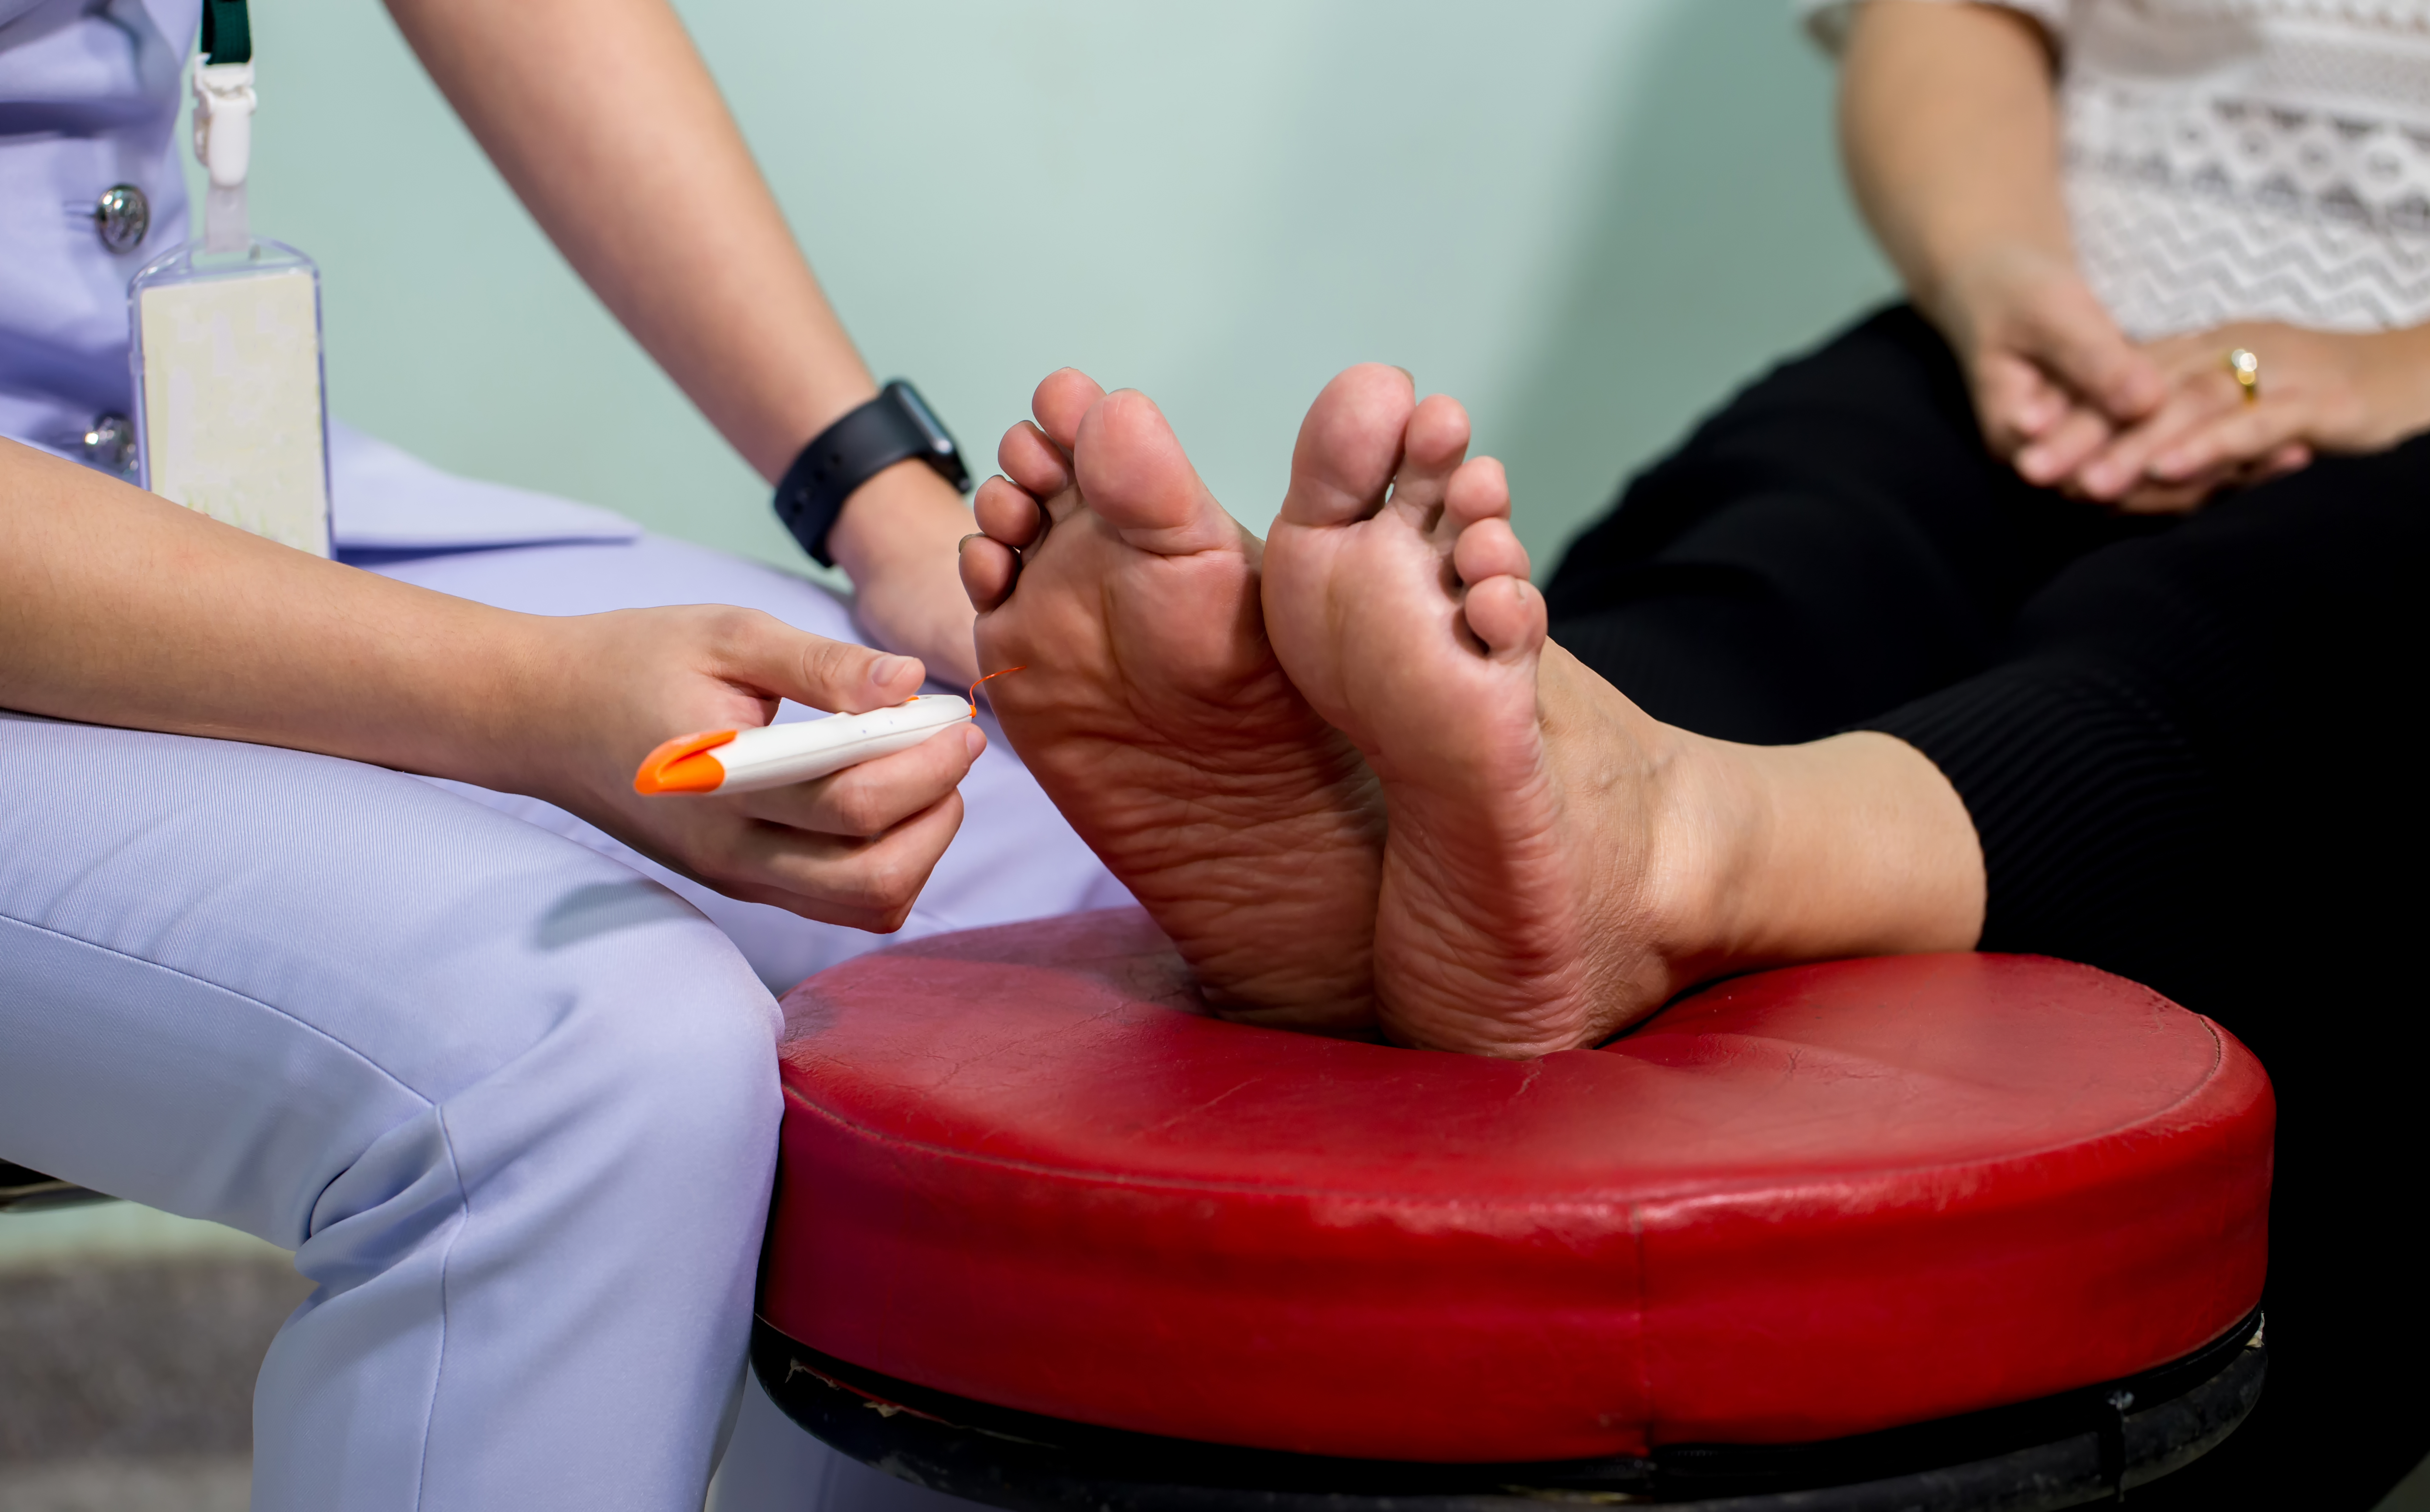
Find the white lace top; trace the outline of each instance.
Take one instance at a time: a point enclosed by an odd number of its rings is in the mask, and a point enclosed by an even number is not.
[[[2430,323],[2430,0],[1991,0],[2035,16],[2059,50],[2066,194],[2085,274],[2129,335],[2146,339],[2245,319],[2272,319],[2320,328],[2367,330]],[[1828,45],[1843,29],[1851,0],[1802,0],[1809,25]]]

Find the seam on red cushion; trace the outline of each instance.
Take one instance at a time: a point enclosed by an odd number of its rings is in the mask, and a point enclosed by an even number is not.
[[[892,1134],[818,1104],[790,1084],[783,1088],[787,1102],[886,1148],[962,1159],[1008,1171],[1139,1188],[1389,1202],[1437,1206],[1474,1207],[1474,1200],[1390,1191],[1210,1180],[1175,1176],[1146,1177],[1102,1171],[1087,1172]],[[2002,1154],[1992,1158],[1884,1167],[1833,1180],[1864,1182],[2001,1167],[2132,1135],[2165,1121],[2220,1085],[2225,1069],[2225,1033],[2207,1017],[2183,1008],[2157,993],[2129,983],[2155,1000],[2187,1013],[2200,1023],[2213,1045],[2213,1063],[2181,1096],[2134,1121],[2061,1141]],[[1737,1197],[1802,1188],[1806,1183],[1783,1184],[1776,1179],[1757,1185],[1711,1187],[1655,1195],[1640,1192],[1529,1202],[1510,1210],[1562,1210],[1689,1200],[1698,1195]]]
[[[1107,1171],[1087,1171],[964,1149],[884,1132],[811,1101],[791,1086],[784,1088],[787,1102],[868,1142],[895,1152],[924,1155],[1076,1183],[1153,1190],[1222,1192],[1278,1198],[1385,1203],[1429,1208],[1532,1212],[1605,1211],[1625,1206],[1633,1221],[1644,1205],[1673,1205],[1725,1198],[1734,1200],[1802,1192],[1819,1182],[1849,1187],[1964,1171],[1989,1171],[2030,1163],[2056,1153],[2087,1147],[2134,1135],[2218,1084],[2218,1062],[2193,1091],[2146,1119],[2072,1140],[2002,1155],[1993,1158],[1884,1168],[1854,1176],[1821,1174],[1790,1184],[1775,1179],[1736,1187],[1718,1183],[1662,1193],[1617,1192],[1602,1197],[1546,1198],[1504,1205],[1480,1204],[1476,1199],[1381,1190],[1265,1185],[1164,1175],[1148,1177]]]

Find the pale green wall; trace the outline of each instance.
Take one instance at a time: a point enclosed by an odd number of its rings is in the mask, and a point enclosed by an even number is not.
[[[1331,372],[1360,358],[1394,360],[1470,404],[1483,447],[1506,459],[1540,570],[1621,478],[1746,375],[1886,293],[1890,280],[1852,219],[1829,145],[1829,68],[1797,34],[1781,0],[1638,0],[1483,6],[1242,0],[1191,6],[894,0],[852,5],[692,0],[682,8],[827,287],[877,370],[913,375],[980,460],[1045,372],[1067,361],[1156,396],[1235,513],[1260,529],[1277,503],[1297,415]],[[254,175],[256,227],[310,251],[325,266],[329,382],[335,412],[450,467],[609,505],[663,530],[792,563],[801,559],[768,514],[762,490],[558,262],[418,71],[380,8],[365,0],[255,0],[262,103]]]

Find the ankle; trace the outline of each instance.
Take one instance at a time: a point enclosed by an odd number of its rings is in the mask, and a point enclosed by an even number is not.
[[[1648,793],[1649,854],[1645,881],[1648,922],[1667,972],[1666,996],[1731,972],[1775,962],[1773,889],[1782,881],[1773,861],[1776,846],[1778,792],[1760,760],[1748,758],[1757,748],[1736,745],[1649,721],[1654,730]]]
[[[1971,949],[1981,930],[1985,883],[1980,847],[1964,805],[1937,768],[1916,749],[1886,734],[1856,732],[1793,746],[1757,747],[1709,741],[1715,765],[1737,770],[1745,806],[1739,815],[1709,820],[1713,834],[1736,839],[1722,876],[1720,926],[1714,939],[1727,969],[1845,956]]]
[[[1548,646],[1540,681],[1549,746],[1563,770],[1560,778],[1571,820],[1595,832],[1596,839],[1581,849],[1582,931],[1590,941],[1589,1027],[1598,1038],[1634,1022],[1683,989],[1736,969],[1742,955],[1739,893],[1756,868],[1762,805],[1756,776],[1729,756],[1738,749],[1657,722],[1555,645]]]
[[[1606,1029],[1621,1027],[1681,990],[1738,972],[1818,959],[1972,948],[1982,927],[1985,879],[1980,848],[1961,800],[1922,754],[1890,737],[1862,732],[1784,748],[1739,745],[1662,724],[1615,696],[1606,711],[1605,749],[1624,745],[1636,752],[1635,778],[1606,785],[1601,798],[1632,805],[1611,839],[1643,847],[1636,864],[1607,867],[1608,891],[1592,908],[1600,938],[1632,942],[1606,962],[1596,994]]]

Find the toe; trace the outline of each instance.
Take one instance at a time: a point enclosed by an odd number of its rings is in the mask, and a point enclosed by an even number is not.
[[[1543,598],[1525,578],[1506,575],[1488,578],[1470,587],[1462,604],[1469,627],[1489,653],[1496,661],[1520,661],[1538,654],[1547,634],[1547,615]]]
[[[1119,530],[1128,544],[1162,555],[1177,555],[1238,543],[1240,534],[1199,477],[1165,417],[1146,395],[1126,389],[1107,396],[1090,410],[1078,426],[1074,452],[1074,473],[1089,507]]]
[[[1026,547],[1037,539],[1045,518],[1038,499],[1030,492],[1003,478],[995,476],[981,485],[974,499],[974,512],[981,531],[993,540],[1016,550]]]
[[[995,609],[1008,598],[1018,576],[1020,559],[1013,548],[981,534],[965,537],[961,542],[958,565],[961,581],[974,608],[983,614]]]
[[[1033,395],[1032,412],[1045,436],[1067,454],[1072,451],[1082,419],[1105,395],[1104,389],[1080,371],[1068,367],[1057,371],[1042,381]]]
[[[1280,517],[1290,523],[1314,526],[1340,525],[1370,516],[1382,505],[1402,457],[1403,443],[1415,405],[1413,383],[1406,371],[1380,364],[1361,364],[1336,376],[1317,397],[1303,424],[1293,454],[1290,481]]]
[[[1452,476],[1445,490],[1445,527],[1456,536],[1478,522],[1495,519],[1506,521],[1510,514],[1510,495],[1506,472],[1497,458],[1478,457],[1464,462]]]
[[[1005,474],[1039,499],[1048,498],[1071,487],[1072,478],[1067,454],[1053,443],[1035,423],[1024,421],[1008,429],[1000,444],[997,462]]]
[[[1506,520],[1495,518],[1475,523],[1462,531],[1454,545],[1454,567],[1462,582],[1473,586],[1494,577],[1527,578],[1532,568],[1529,557]]]
[[[1401,462],[1391,488],[1390,507],[1419,529],[1433,531],[1441,521],[1447,489],[1464,458],[1470,437],[1469,420],[1462,406],[1449,395],[1436,394],[1419,404],[1407,423]]]

